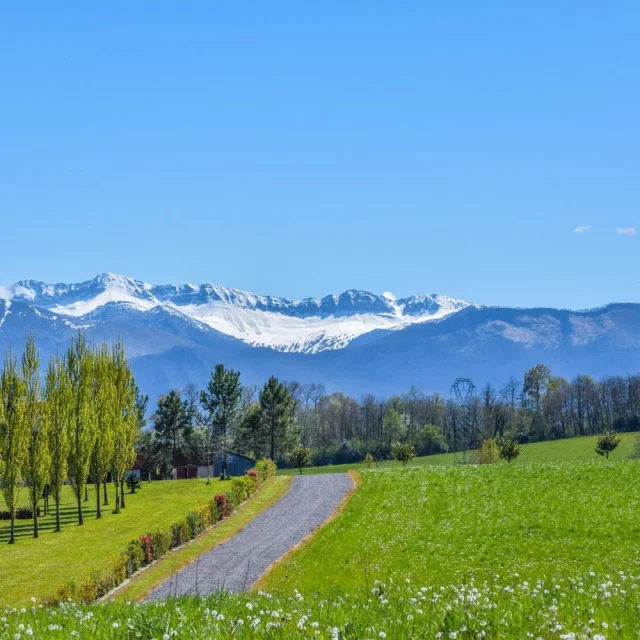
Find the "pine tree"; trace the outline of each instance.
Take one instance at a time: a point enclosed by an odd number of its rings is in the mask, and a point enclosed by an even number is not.
[[[115,398],[115,382],[112,374],[113,368],[111,364],[112,355],[107,345],[103,344],[101,348],[96,350],[94,356],[94,398],[97,432],[91,460],[91,478],[96,488],[96,517],[101,519],[101,510],[100,489],[108,474],[111,469],[114,453]]]
[[[28,457],[29,435],[28,423],[25,417],[26,407],[26,385],[17,366],[16,359],[9,350],[5,358],[3,369],[0,378],[0,464],[1,470],[0,485],[11,519],[9,544],[13,544],[15,540],[15,516],[24,469]]]
[[[49,482],[56,507],[56,522],[55,531],[60,532],[60,505],[62,488],[67,477],[68,465],[68,458],[70,451],[70,431],[73,409],[73,396],[69,378],[64,364],[59,357],[50,359],[46,376],[45,397],[45,416],[48,426],[49,449],[51,460]]]
[[[178,449],[190,432],[190,421],[187,403],[181,399],[180,393],[173,389],[169,394],[160,396],[157,409],[152,418],[156,437],[156,443],[161,451],[171,450],[171,463],[173,469],[176,465],[176,458]]]
[[[69,473],[72,487],[77,501],[78,519],[78,524],[83,525],[82,499],[88,476],[96,435],[96,420],[93,396],[94,357],[92,351],[88,347],[85,338],[80,332],[67,351],[66,364],[73,397],[73,403],[70,436]]]
[[[237,424],[238,412],[241,394],[240,373],[229,369],[225,369],[224,365],[218,364],[212,374],[206,390],[201,393],[201,403],[207,414],[207,430],[215,451],[222,454],[221,480],[228,478],[227,463],[227,451],[232,445],[235,429]]]
[[[33,537],[38,538],[38,506],[49,477],[51,462],[48,437],[48,423],[45,418],[44,405],[40,380],[40,360],[33,337],[29,336],[26,343],[22,361],[22,371],[26,386],[26,418],[30,435],[27,461],[24,474],[29,492],[30,503],[33,513]]]
[[[271,459],[275,461],[277,454],[284,454],[296,446],[299,439],[299,430],[293,426],[293,417],[295,404],[291,395],[286,386],[276,378],[272,376],[267,382],[260,393],[261,425],[262,437],[267,443]]]

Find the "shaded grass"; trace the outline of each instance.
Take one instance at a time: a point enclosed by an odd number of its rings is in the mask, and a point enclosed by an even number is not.
[[[604,461],[595,452],[596,435],[533,443],[523,445],[523,452],[513,464],[522,464],[534,462],[551,462],[581,460],[597,460]],[[463,461],[463,455],[459,453],[448,453],[415,458],[409,465],[414,466],[438,466],[454,464]],[[611,460],[620,460],[629,458],[633,450],[640,433],[636,432],[620,433],[621,443],[611,456]],[[364,463],[352,463],[341,465],[325,465],[303,469],[303,474],[336,473],[342,473],[352,469],[357,470],[368,469]],[[402,464],[394,460],[388,460],[377,464],[375,468],[401,468]],[[278,475],[293,475],[298,474],[298,469],[280,469]],[[471,455],[467,454],[467,462]]]
[[[493,575],[512,576],[517,573],[531,581],[549,575],[577,576],[592,570],[605,574],[621,570],[636,575],[640,570],[640,460],[614,462],[572,462],[537,464],[433,467],[429,466],[361,472],[361,487],[337,520],[319,532],[313,541],[271,572],[264,586],[269,589],[326,593],[370,587],[375,579],[384,580],[391,576],[414,579],[425,585],[453,584],[462,581],[490,579]]]
[[[84,578],[93,572],[107,568],[114,557],[123,551],[129,541],[143,534],[166,528],[197,505],[210,499],[225,487],[219,480],[214,480],[208,487],[204,479],[145,483],[138,492],[126,495],[126,508],[119,514],[112,514],[113,488],[109,488],[111,505],[103,509],[103,518],[96,519],[94,487],[89,487],[89,502],[82,502],[86,521],[82,527],[77,525],[75,498],[70,487],[64,487],[62,506],[62,532],[53,533],[55,518],[53,514],[39,519],[41,533],[38,539],[33,539],[31,521],[16,521],[17,539],[15,545],[8,545],[9,521],[0,521],[0,604],[22,605],[28,602],[30,597],[46,598],[60,585],[70,580]],[[26,504],[27,492],[24,488],[21,493],[22,502]]]
[[[259,490],[231,516],[217,524],[199,537],[176,550],[172,551],[134,578],[114,594],[114,599],[121,601],[137,601],[145,598],[151,590],[174,575],[183,568],[196,560],[201,555],[212,549],[222,542],[238,533],[253,519],[280,499],[288,489],[291,481],[291,477],[282,476],[269,478]]]

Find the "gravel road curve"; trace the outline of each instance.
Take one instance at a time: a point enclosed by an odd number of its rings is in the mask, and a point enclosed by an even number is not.
[[[345,495],[354,486],[350,474],[323,474],[294,477],[288,490],[280,500],[248,524],[242,531],[205,554],[153,590],[147,600],[157,600],[180,595],[207,595],[222,589],[232,592],[240,592],[248,590],[266,570],[269,566],[330,517]]]

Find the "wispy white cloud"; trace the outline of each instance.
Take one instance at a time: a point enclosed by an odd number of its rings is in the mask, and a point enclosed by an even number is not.
[[[591,229],[591,225],[579,225],[574,228],[574,233],[581,234],[583,234],[587,232]]]
[[[621,235],[626,235],[635,236],[636,234],[636,227],[622,227],[617,229],[617,233]]]

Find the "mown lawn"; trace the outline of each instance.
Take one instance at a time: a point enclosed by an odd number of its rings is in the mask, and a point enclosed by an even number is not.
[[[580,461],[559,463],[470,466],[422,466],[361,472],[361,485],[339,518],[317,533],[315,539],[273,570],[261,584],[266,589],[326,593],[372,586],[374,580],[408,578],[423,585],[444,585],[488,579],[495,575],[511,578],[517,574],[528,580],[583,576],[592,570],[602,574],[621,572],[640,575],[640,461],[629,460],[620,462]]]
[[[31,597],[42,599],[48,596],[61,584],[69,580],[86,577],[92,572],[106,568],[114,557],[123,551],[129,541],[143,534],[166,528],[197,505],[208,500],[221,490],[221,481],[215,480],[207,487],[205,479],[143,483],[142,488],[133,495],[126,494],[126,508],[118,515],[112,514],[112,507],[103,508],[103,518],[96,519],[94,487],[89,488],[89,502],[84,502],[85,524],[78,527],[74,497],[70,487],[65,487],[62,509],[62,532],[54,533],[54,515],[40,518],[40,538],[32,538],[32,522],[23,520],[16,521],[17,539],[15,545],[8,545],[9,521],[0,521],[0,604],[20,605],[28,602]],[[22,489],[21,502],[27,503],[27,491]],[[109,487],[110,499],[113,500],[113,488]],[[3,501],[0,508],[6,508]]]
[[[549,462],[579,460],[593,460],[600,459],[594,451],[596,439],[595,435],[575,438],[542,442],[523,445],[523,452],[514,464],[520,464],[534,462]],[[411,466],[420,466],[424,465],[435,466],[448,465],[463,461],[462,454],[447,453],[416,458],[411,462]],[[620,460],[629,458],[634,449],[635,445],[640,433],[636,432],[618,434],[622,442],[611,456],[611,460]],[[302,474],[331,473],[338,473],[350,470],[360,470],[368,468],[364,463],[353,463],[342,465],[329,465],[305,468]],[[388,460],[377,464],[376,468],[400,468],[401,464],[393,460]],[[277,474],[286,475],[298,474],[298,469],[280,469]],[[466,460],[470,459],[469,453]]]

